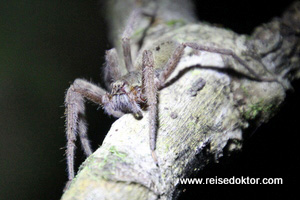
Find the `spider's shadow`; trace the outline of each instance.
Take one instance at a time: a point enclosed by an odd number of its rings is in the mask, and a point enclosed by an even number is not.
[[[236,79],[246,78],[253,81],[257,81],[261,82],[262,80],[259,79],[243,73],[235,70],[229,67],[222,68],[213,66],[203,66],[199,64],[197,65],[190,66],[180,71],[179,72],[177,75],[163,85],[163,86],[160,90],[164,88],[168,87],[181,78],[183,75],[191,70],[196,69],[208,69],[215,70],[221,73],[227,74],[231,77],[238,78]]]

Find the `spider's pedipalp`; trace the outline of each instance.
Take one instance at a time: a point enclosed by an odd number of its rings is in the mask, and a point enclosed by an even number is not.
[[[125,94],[117,94],[113,95],[109,98],[104,98],[106,99],[103,106],[106,113],[115,117],[118,118],[122,116],[127,113],[131,113],[137,118],[141,118],[143,117],[140,106],[139,107],[138,103],[131,98],[130,99],[130,95],[123,93]]]

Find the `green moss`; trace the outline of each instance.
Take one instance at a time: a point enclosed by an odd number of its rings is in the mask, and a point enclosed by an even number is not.
[[[128,155],[122,152],[119,152],[116,148],[115,146],[111,146],[109,150],[110,153],[120,158],[124,161],[125,161],[125,159],[127,156]]]
[[[110,153],[104,157],[103,156],[103,160],[101,162],[97,162],[98,164],[98,168],[103,169],[106,165],[110,165],[114,166],[121,158],[122,162],[123,162],[127,161],[125,159],[127,156],[127,154],[118,151],[115,146],[111,146],[109,149],[109,151]],[[95,163],[94,161],[93,163]]]
[[[274,105],[270,103],[270,104],[265,103],[262,99],[257,102],[257,103],[250,105],[244,114],[245,119],[249,120],[253,120],[254,119],[260,115],[262,114],[266,114],[270,113],[274,109]]]
[[[251,96],[249,94],[249,93],[248,89],[243,85],[240,86],[242,87],[240,87],[246,96],[247,97]]]
[[[132,34],[132,37],[135,37],[141,34],[145,29],[143,28],[141,28],[137,30]]]
[[[246,40],[252,40],[253,39],[252,35],[245,35],[246,37],[245,36]]]
[[[199,70],[192,70],[192,75],[195,75],[193,76],[201,74],[201,71]]]
[[[193,129],[194,128],[196,124],[192,121],[188,122],[187,126],[188,130]]]
[[[97,163],[97,166],[96,166],[101,172],[100,177],[106,180],[110,179],[111,176],[115,174],[116,164],[121,161],[124,162],[126,161],[127,154],[119,151],[117,149],[115,146],[111,146],[108,150],[109,153],[103,157],[102,161],[100,162],[94,162],[92,163]]]
[[[176,20],[171,20],[166,22],[165,21],[166,25],[170,26],[174,26],[177,25],[182,26],[186,24],[186,22],[182,19],[174,19]]]
[[[165,148],[166,146],[165,151],[165,153],[168,153],[170,149],[170,144],[168,143],[166,143]]]
[[[248,120],[252,120],[256,118],[257,114],[261,112],[262,110],[262,105],[261,107],[260,103],[258,103],[250,105],[248,110],[244,113],[244,117]]]

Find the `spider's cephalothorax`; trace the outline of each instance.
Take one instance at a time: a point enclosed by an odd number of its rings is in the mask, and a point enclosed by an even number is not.
[[[133,86],[129,85],[127,81],[126,81],[119,80],[113,83],[112,82],[112,86],[111,93],[107,94],[102,97],[103,105],[104,110],[109,114],[114,116],[115,117],[119,117],[127,113],[133,113],[136,118],[142,118],[142,108],[140,107],[146,103],[146,99],[144,98],[143,97],[142,90],[141,86],[135,85],[137,86]]]
[[[255,73],[248,65],[231,50],[200,45],[196,43],[191,42],[179,44],[170,42],[165,42],[165,44],[172,44],[172,51],[167,55],[167,59],[157,68],[157,62],[154,66],[154,57],[152,52],[163,53],[159,45],[152,50],[144,50],[140,57],[142,61],[138,66],[134,66],[131,57],[131,53],[130,42],[127,30],[132,28],[130,25],[136,17],[137,13],[134,12],[129,18],[129,28],[124,29],[127,34],[123,34],[122,42],[124,61],[126,68],[125,74],[120,68],[118,55],[116,50],[112,49],[106,52],[106,66],[104,72],[104,79],[109,92],[92,83],[82,79],[76,79],[67,91],[65,100],[66,110],[66,125],[67,147],[66,153],[68,168],[68,178],[67,189],[74,176],[74,161],[75,141],[78,134],[84,151],[88,157],[92,152],[89,142],[87,138],[87,128],[84,116],[85,108],[84,103],[86,99],[102,106],[107,113],[115,117],[120,117],[127,113],[132,113],[137,118],[142,118],[142,109],[147,108],[149,115],[149,133],[150,149],[154,162],[158,167],[158,159],[155,153],[156,145],[157,119],[157,92],[166,85],[166,81],[178,64],[187,46],[195,50],[217,53],[228,56],[230,56],[247,69],[256,79],[264,81],[276,81],[276,79],[262,78]]]

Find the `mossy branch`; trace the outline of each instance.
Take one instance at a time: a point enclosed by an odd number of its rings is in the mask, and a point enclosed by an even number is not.
[[[275,82],[256,81],[252,75],[231,57],[205,52],[197,52],[187,47],[185,54],[176,70],[170,79],[170,84],[159,92],[159,128],[157,136],[157,154],[160,167],[156,167],[150,154],[148,132],[148,116],[146,111],[143,119],[137,120],[130,114],[123,116],[113,124],[101,147],[85,161],[70,188],[63,196],[63,200],[76,199],[176,199],[178,192],[178,178],[187,177],[192,173],[199,172],[210,162],[218,160],[226,152],[239,151],[246,137],[245,133],[248,128],[257,126],[268,121],[276,112],[284,100],[291,81],[300,77],[299,63],[299,38],[300,22],[299,3],[295,3],[285,12],[281,18],[276,18],[268,23],[256,28],[252,36],[238,35],[232,31],[216,27],[206,23],[196,22],[190,2],[186,0],[182,1],[174,1],[165,0],[160,1],[154,22],[150,24],[150,17],[146,15],[139,19],[131,40],[135,54],[143,32],[147,27],[147,33],[143,39],[142,49],[152,49],[163,41],[171,41],[179,43],[192,41],[204,45],[231,49],[262,77],[275,77],[279,80]],[[156,8],[151,1],[143,1],[126,0],[122,1],[109,1],[108,8],[112,39],[118,48],[120,36],[128,15],[136,6],[150,13]]]

